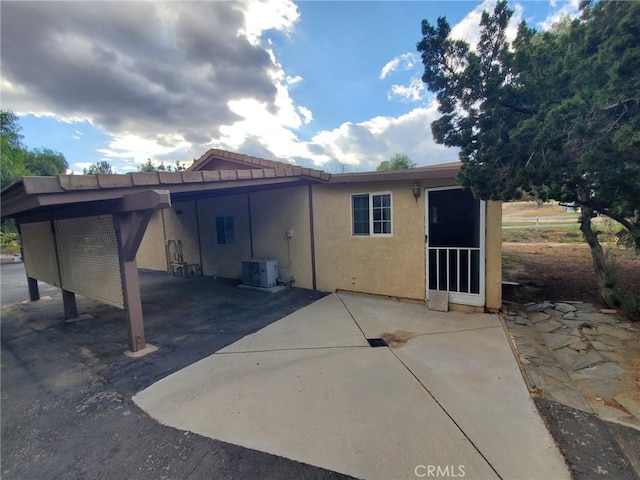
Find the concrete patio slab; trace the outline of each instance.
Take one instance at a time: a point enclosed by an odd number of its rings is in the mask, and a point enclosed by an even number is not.
[[[533,405],[498,317],[494,315],[432,312],[422,305],[351,294],[331,295],[156,383],[134,396],[134,401],[160,423],[364,479],[417,478],[416,473],[427,473],[426,467],[456,469],[462,466],[466,478],[571,478],[565,463]],[[418,333],[400,348],[369,348],[365,338],[399,330]]]
[[[338,294],[367,337],[378,337],[385,332],[392,332],[398,329],[412,332],[418,335],[475,329],[486,327],[493,327],[501,325],[498,315],[480,314],[471,314],[457,311],[441,312],[429,311],[425,305],[394,300],[371,296],[344,293]]]
[[[222,349],[217,353],[223,353],[263,351],[272,351],[286,349],[293,349],[355,346],[370,347],[357,325],[336,294],[331,294],[296,312]]]
[[[450,419],[387,348],[331,348],[325,349],[213,355],[157,383],[134,397],[134,401],[161,423],[216,439],[286,457],[360,478],[375,479],[403,479],[416,478],[414,470],[419,465],[463,465],[467,478],[497,478],[494,472]]]
[[[563,474],[569,475],[564,460],[544,424],[525,386],[502,327],[433,335],[419,336],[394,352],[420,380],[497,471],[502,478],[557,478]]]

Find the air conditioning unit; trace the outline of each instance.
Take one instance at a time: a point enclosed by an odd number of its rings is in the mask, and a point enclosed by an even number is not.
[[[278,261],[275,259],[251,259],[242,262],[242,280],[243,284],[257,287],[268,288],[276,286],[278,277]]]

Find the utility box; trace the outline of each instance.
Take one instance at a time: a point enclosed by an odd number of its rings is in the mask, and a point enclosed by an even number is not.
[[[252,259],[242,261],[242,280],[243,284],[263,288],[269,288],[277,285],[278,275],[278,263],[277,259]]]

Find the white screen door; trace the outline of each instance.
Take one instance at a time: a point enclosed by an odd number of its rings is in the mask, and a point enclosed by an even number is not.
[[[426,227],[426,244],[427,300],[429,290],[449,291],[449,302],[477,306],[484,306],[485,298],[485,202],[475,199],[471,191],[456,187],[427,189],[425,197]]]

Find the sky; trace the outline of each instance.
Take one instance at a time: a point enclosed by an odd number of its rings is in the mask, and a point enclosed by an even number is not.
[[[250,0],[242,1],[149,1],[127,2],[103,1],[2,1],[0,21],[0,104],[19,116],[24,144],[29,148],[49,148],[64,154],[71,170],[77,173],[92,164],[106,159],[119,174],[137,170],[145,161],[190,164],[212,147],[330,171],[370,171],[395,154],[407,154],[418,166],[457,161],[458,150],[435,144],[429,126],[439,116],[436,101],[420,81],[423,68],[415,47],[421,38],[421,20],[435,21],[445,15],[452,26],[452,36],[476,43],[481,11],[494,8],[494,1],[330,1]],[[578,0],[513,1],[512,36],[519,21],[544,30],[563,15],[576,15]]]

